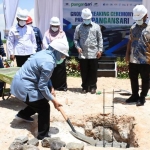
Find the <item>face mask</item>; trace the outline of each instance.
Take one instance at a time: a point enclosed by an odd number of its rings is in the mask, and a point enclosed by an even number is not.
[[[56,59],[56,63],[58,64],[62,63],[64,59],[65,59],[64,54],[63,54],[58,51],[54,49],[52,50],[54,50],[53,53]]]
[[[136,24],[141,25],[143,24],[143,19],[139,20],[136,20]]]
[[[58,27],[51,27],[51,28],[54,32],[58,31]]]
[[[64,60],[64,58],[61,58],[58,62],[58,59],[56,62],[57,64],[61,64]]]
[[[83,20],[84,24],[89,25],[91,23],[91,19],[87,19]]]
[[[21,20],[18,22],[21,27],[25,26],[26,25],[26,21]]]

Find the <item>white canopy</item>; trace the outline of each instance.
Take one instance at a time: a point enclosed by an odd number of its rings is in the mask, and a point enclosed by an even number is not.
[[[148,12],[148,16],[150,19],[150,0],[143,0],[143,5],[147,8]]]
[[[13,24],[17,8],[19,0],[10,0],[12,1],[8,0],[3,0],[3,9],[4,13],[5,25],[5,29],[8,30],[10,29]]]
[[[35,5],[34,7],[35,25],[40,28],[41,31],[43,35],[48,28],[49,28],[49,24],[51,17],[55,16],[59,18],[61,22],[62,27],[63,25],[63,0],[34,0]],[[5,23],[5,29],[8,30],[10,29],[13,24],[19,1],[20,0],[3,0],[4,11]]]
[[[49,27],[50,19],[54,16],[59,18],[61,22],[62,27],[63,25],[63,0],[35,0],[34,14],[35,18],[35,23],[37,27],[39,27],[43,35],[44,33]]]

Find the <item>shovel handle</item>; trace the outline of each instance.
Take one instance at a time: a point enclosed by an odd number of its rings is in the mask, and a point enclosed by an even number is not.
[[[64,118],[71,128],[73,132],[77,132],[76,131],[73,126],[69,119],[66,115],[61,106],[60,108],[59,106],[59,110]]]
[[[59,110],[66,121],[68,120],[68,118],[65,113],[63,109],[61,108],[63,107],[59,107]]]

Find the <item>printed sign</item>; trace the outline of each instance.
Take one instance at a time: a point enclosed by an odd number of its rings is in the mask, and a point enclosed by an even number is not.
[[[125,53],[126,48],[125,44],[126,45],[128,41],[129,30],[131,26],[134,22],[133,18],[133,8],[138,4],[142,4],[142,0],[63,0],[63,5],[64,29],[66,33],[70,43],[70,48],[73,43],[72,43],[75,26],[83,22],[82,18],[81,17],[81,13],[83,8],[88,8],[91,10],[92,14],[92,21],[100,25],[102,30],[104,43],[104,50],[106,55],[117,55],[124,55]],[[75,51],[74,48],[72,47],[72,51]],[[122,49],[122,51],[120,50],[118,49]],[[114,52],[118,53],[114,54]]]

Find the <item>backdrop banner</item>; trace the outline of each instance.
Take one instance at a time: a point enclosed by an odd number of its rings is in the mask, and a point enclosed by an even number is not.
[[[63,0],[63,5],[64,29],[67,35],[70,46],[70,54],[73,55],[77,55],[77,51],[74,46],[73,41],[73,36],[76,25],[82,23],[81,12],[83,8],[87,8],[91,9],[92,13],[92,21],[95,22],[100,25],[102,31],[104,43],[104,55],[109,56],[123,56],[125,55],[126,47],[128,40],[129,31],[131,26],[134,22],[133,18],[133,8],[138,4],[142,4],[142,0],[104,0]]]

